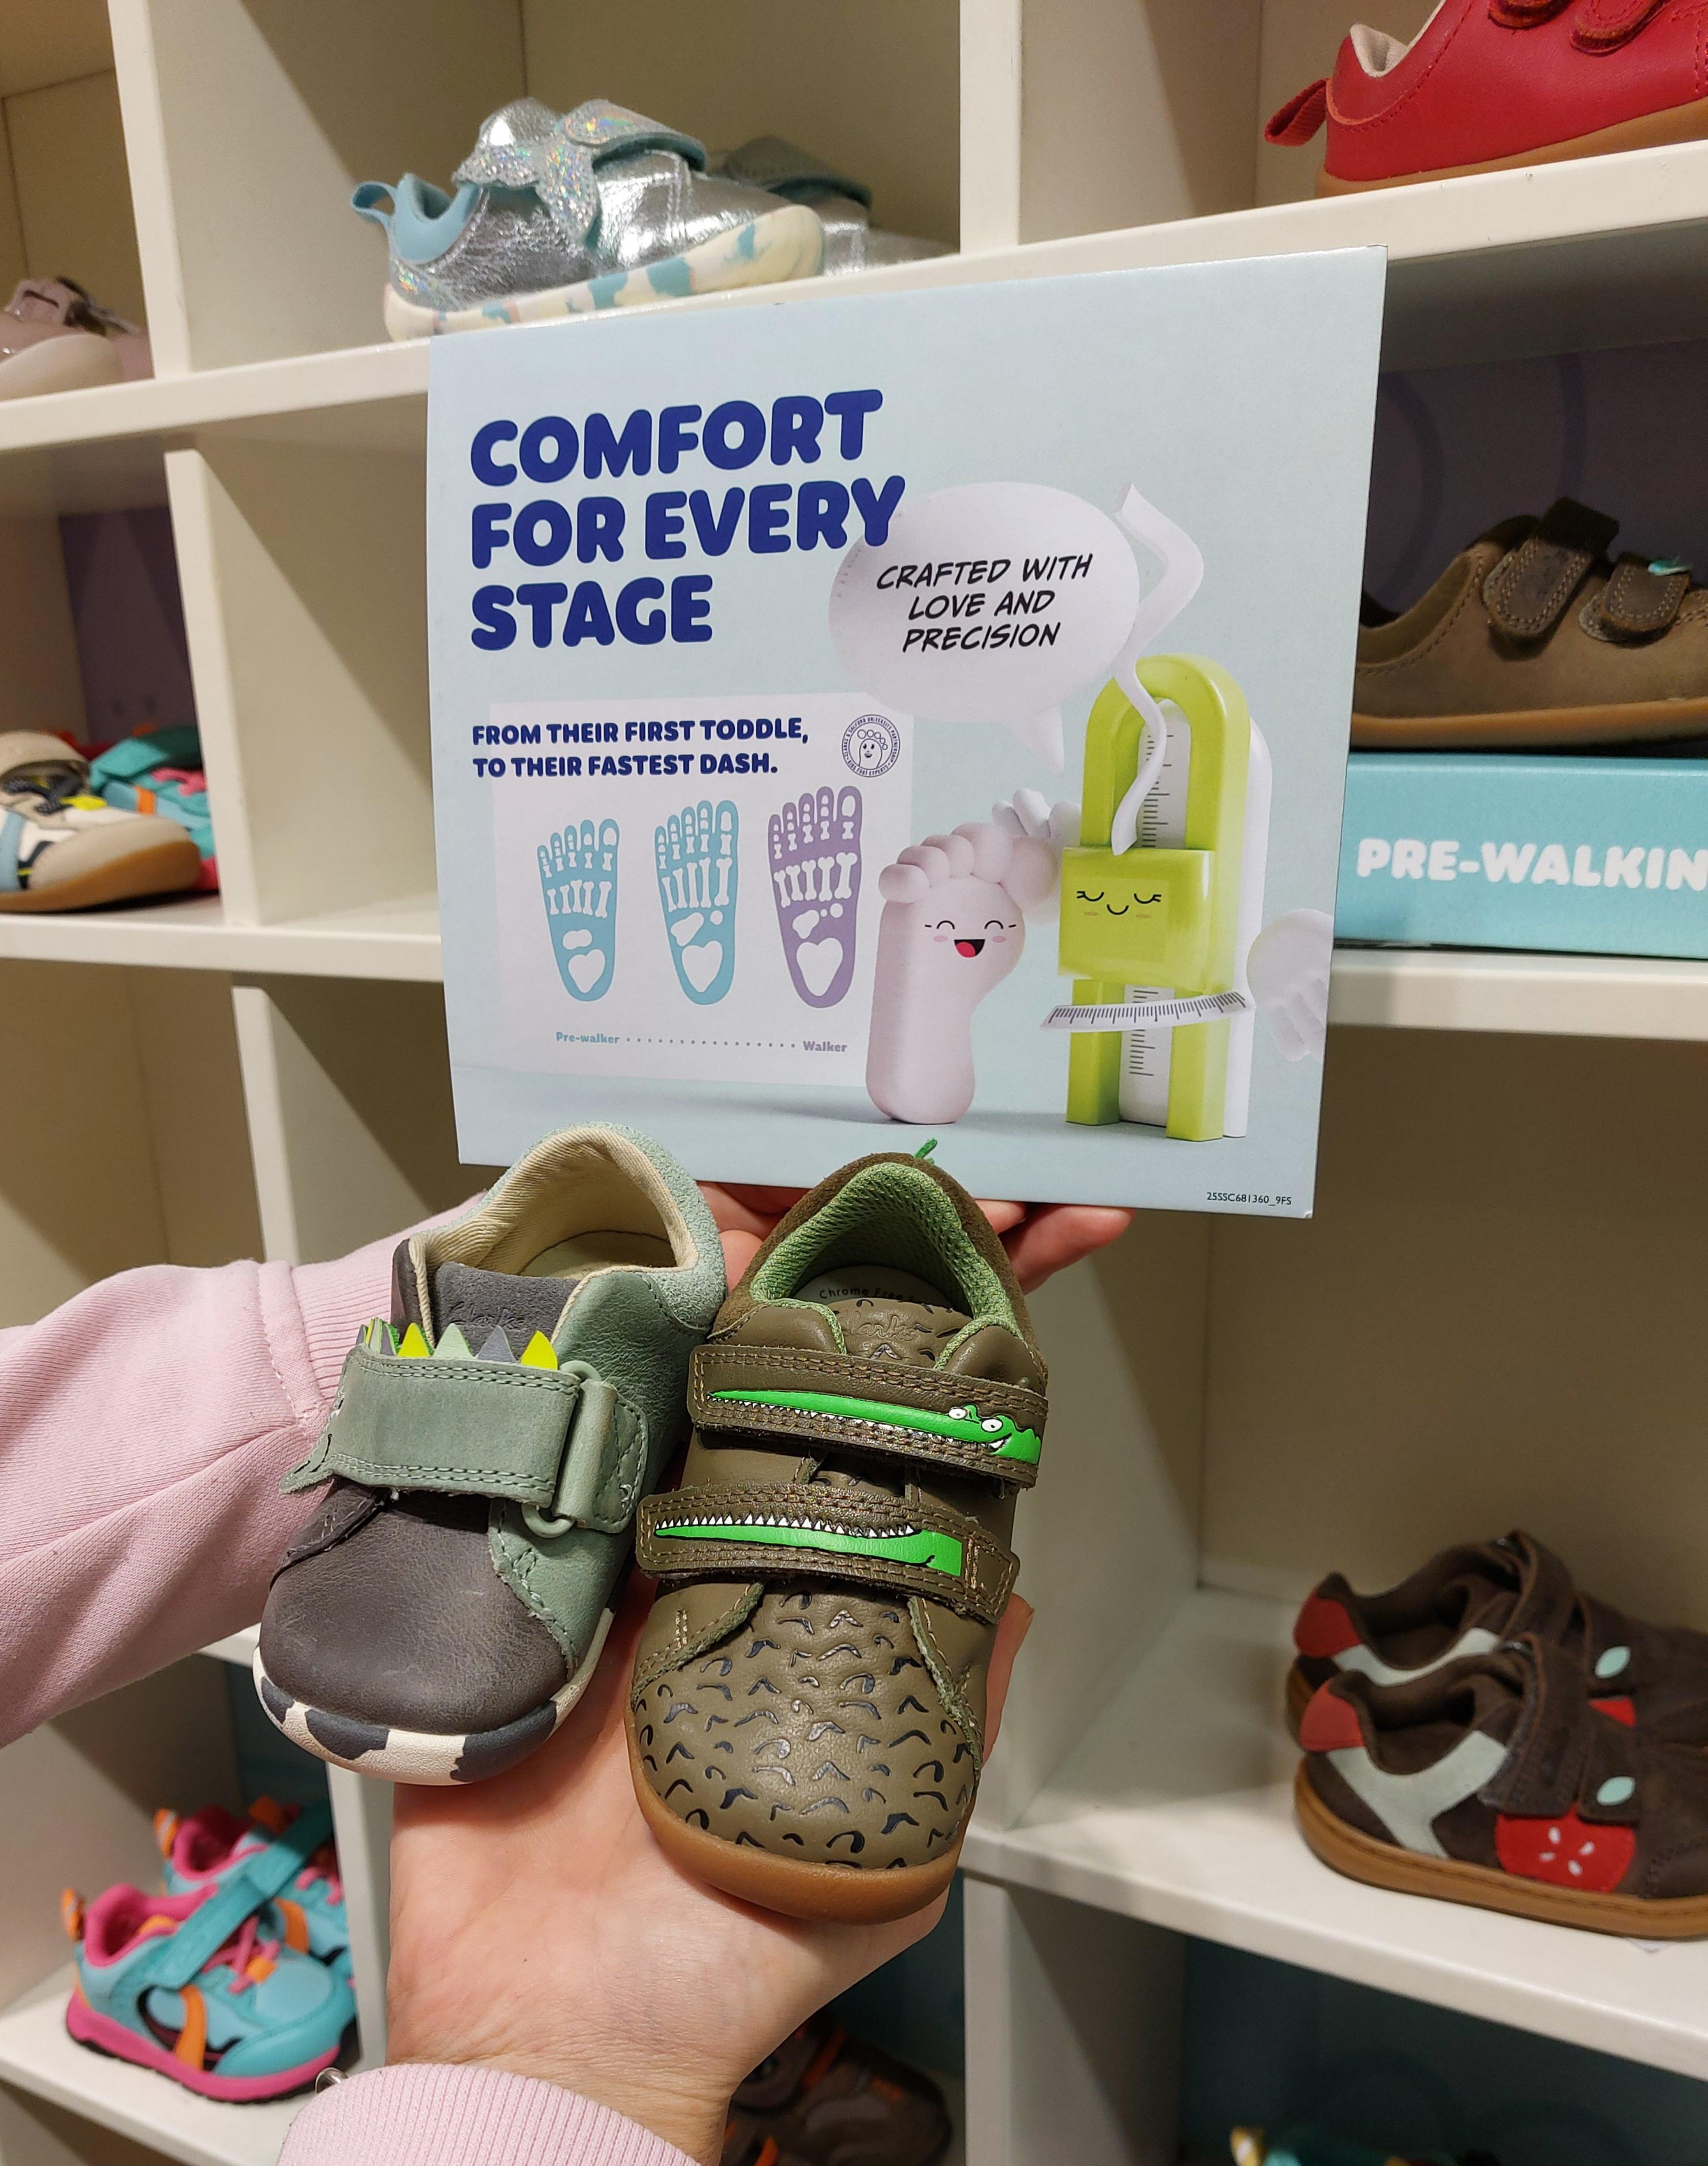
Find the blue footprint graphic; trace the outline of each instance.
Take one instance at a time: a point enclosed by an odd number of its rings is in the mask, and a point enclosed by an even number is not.
[[[735,969],[735,927],[738,879],[738,813],[734,803],[725,800],[715,807],[704,800],[696,807],[686,807],[654,831],[659,893],[672,959],[683,991],[696,1004],[709,1005],[722,1000],[730,989]]]
[[[609,990],[614,969],[617,865],[619,832],[616,821],[607,819],[596,829],[592,821],[568,824],[537,850],[542,893],[557,967],[566,990],[578,1001],[597,1001]]]

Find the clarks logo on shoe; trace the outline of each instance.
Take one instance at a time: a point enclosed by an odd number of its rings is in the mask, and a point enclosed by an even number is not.
[[[1597,864],[1595,850],[1587,843],[1568,848],[1559,843],[1481,843],[1478,855],[1463,855],[1459,840],[1363,837],[1357,842],[1357,875],[1363,880],[1384,871],[1394,879],[1451,882],[1462,876],[1482,876],[1489,885],[1554,885],[1563,887],[1676,890],[1686,886],[1698,892],[1708,891],[1708,848],[1693,852],[1660,844],[1607,847]]]
[[[751,1514],[717,1515],[674,1524],[661,1522],[652,1530],[660,1538],[747,1542],[864,1556],[932,1570],[958,1579],[962,1575],[965,1547],[956,1537],[907,1524],[871,1533],[851,1534],[818,1521],[793,1515]]]
[[[886,1431],[938,1436],[987,1449],[994,1457],[1036,1465],[1041,1455],[1041,1439],[1031,1428],[1019,1428],[1008,1415],[980,1415],[976,1404],[951,1408],[946,1414],[840,1395],[804,1391],[725,1390],[712,1392],[712,1398],[740,1404],[783,1408],[872,1426]]]

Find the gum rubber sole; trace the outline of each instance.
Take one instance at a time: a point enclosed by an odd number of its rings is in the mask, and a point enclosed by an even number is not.
[[[1708,698],[1456,716],[1384,717],[1353,713],[1351,740],[1355,749],[1440,749],[1610,745],[1622,742],[1658,742],[1708,735]]]
[[[0,913],[41,913],[69,911],[178,892],[194,888],[200,876],[201,858],[194,842],[186,834],[180,841],[172,840],[93,868],[79,877],[43,887],[0,894]]]
[[[962,1845],[959,1837],[950,1852],[928,1865],[873,1871],[782,1857],[757,1847],[735,1844],[686,1824],[659,1799],[645,1777],[630,1707],[625,1716],[633,1784],[643,1817],[661,1848],[690,1876],[757,1907],[800,1919],[856,1924],[884,1923],[912,1915],[945,1894],[952,1882]]]
[[[1363,181],[1345,180],[1328,173],[1326,166],[1318,177],[1315,192],[1320,196],[1347,194],[1509,171],[1644,148],[1661,147],[1698,140],[1708,135],[1708,99],[1700,99],[1640,116],[1588,134],[1492,161]]]
[[[277,2074],[239,2078],[221,2077],[216,2071],[192,2069],[151,2037],[145,2037],[92,2007],[78,1987],[73,1990],[66,2010],[66,2028],[74,2041],[98,2053],[149,2068],[176,2081],[198,2095],[229,2102],[251,2102],[285,2096],[307,2087],[338,2058],[342,2042],[308,2061]]]
[[[382,304],[386,330],[394,341],[564,319],[709,293],[780,283],[817,274],[823,262],[824,232],[815,214],[806,205],[790,204],[709,238],[682,253],[652,265],[611,272],[570,286],[508,296],[461,309],[440,310],[408,301],[387,283]]]
[[[1479,1906],[1537,1920],[1640,1940],[1693,1939],[1708,1936],[1708,1896],[1649,1899],[1627,1895],[1579,1892],[1462,1861],[1426,1857],[1379,1841],[1338,1820],[1318,1799],[1302,1762],[1294,1784],[1295,1811],[1304,1841],[1322,1862],[1349,1878],[1391,1890]]]
[[[444,1787],[479,1781],[505,1772],[535,1751],[562,1725],[593,1675],[613,1619],[609,1609],[602,1614],[587,1654],[573,1675],[552,1698],[508,1725],[483,1731],[434,1733],[406,1730],[319,1709],[282,1690],[268,1677],[258,1648],[252,1664],[256,1692],[270,1720],[293,1743],[332,1765],[394,1782],[419,1786]]]

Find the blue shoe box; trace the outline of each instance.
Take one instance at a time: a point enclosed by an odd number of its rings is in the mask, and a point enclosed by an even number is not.
[[[1708,758],[1354,753],[1349,761],[1336,923],[1336,938],[1354,942],[1708,959]]]

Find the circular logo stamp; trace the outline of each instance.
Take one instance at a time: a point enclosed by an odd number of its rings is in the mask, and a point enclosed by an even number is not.
[[[842,754],[846,765],[855,775],[873,780],[888,773],[896,765],[901,749],[900,732],[888,716],[870,712],[857,717],[846,729],[842,741]]]

